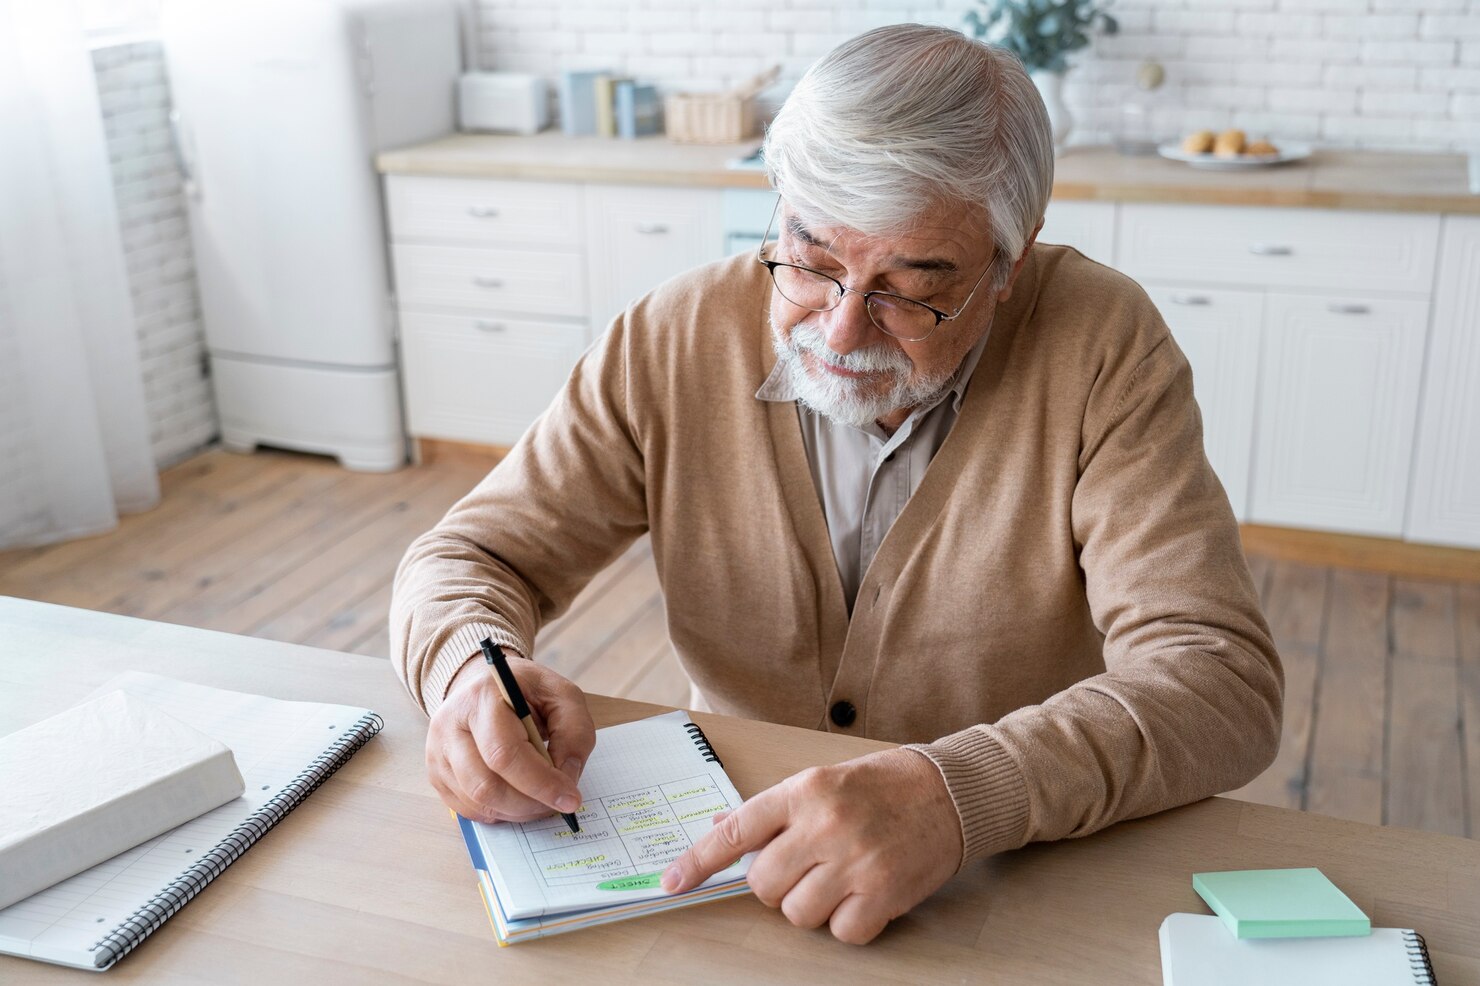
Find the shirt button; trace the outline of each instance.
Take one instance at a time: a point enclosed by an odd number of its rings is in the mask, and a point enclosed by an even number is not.
[[[834,724],[843,728],[847,728],[856,720],[857,712],[855,708],[849,701],[839,701],[830,708],[830,717]]]

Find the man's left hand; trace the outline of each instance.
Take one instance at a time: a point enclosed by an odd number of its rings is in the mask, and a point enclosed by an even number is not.
[[[921,753],[901,749],[877,753],[833,766],[810,768],[760,793],[736,810],[716,819],[715,827],[666,869],[662,885],[670,894],[692,889],[748,852],[760,850],[746,877],[755,896],[768,906],[778,907],[793,925],[810,929],[827,923],[836,939],[864,945],[880,933],[889,921],[914,907],[956,873],[963,849],[959,817],[938,768]]]

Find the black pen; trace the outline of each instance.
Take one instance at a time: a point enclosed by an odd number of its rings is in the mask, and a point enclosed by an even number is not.
[[[550,765],[554,768],[553,762],[535,724],[529,707],[500,647],[489,638],[484,638],[480,643],[486,662],[494,674],[494,679],[504,700],[523,723],[528,739]],[[581,832],[575,813],[562,813],[563,818],[573,834]]]

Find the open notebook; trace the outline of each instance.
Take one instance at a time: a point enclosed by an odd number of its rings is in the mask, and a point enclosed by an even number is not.
[[[0,911],[0,952],[91,970],[107,968],[139,944],[303,800],[381,728],[381,719],[369,710],[338,705],[286,701],[207,687],[140,672],[128,672],[108,682],[102,690],[120,689],[144,699],[231,748],[246,785],[245,795]]]
[[[579,783],[584,802],[578,814],[581,832],[573,835],[558,815],[524,824],[482,824],[458,817],[495,933],[502,945],[743,893],[749,855],[686,894],[666,895],[657,882],[664,868],[711,828],[713,814],[738,807],[742,801],[699,727],[680,711],[597,730],[597,744]]]

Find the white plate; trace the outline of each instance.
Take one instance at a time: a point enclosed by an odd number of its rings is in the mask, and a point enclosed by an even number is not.
[[[1271,155],[1242,155],[1235,157],[1218,157],[1211,153],[1189,153],[1182,150],[1179,142],[1170,142],[1158,146],[1158,153],[1165,158],[1183,162],[1194,167],[1221,170],[1242,170],[1272,166],[1302,159],[1311,155],[1311,145],[1289,141],[1282,141],[1276,145],[1278,153]]]

